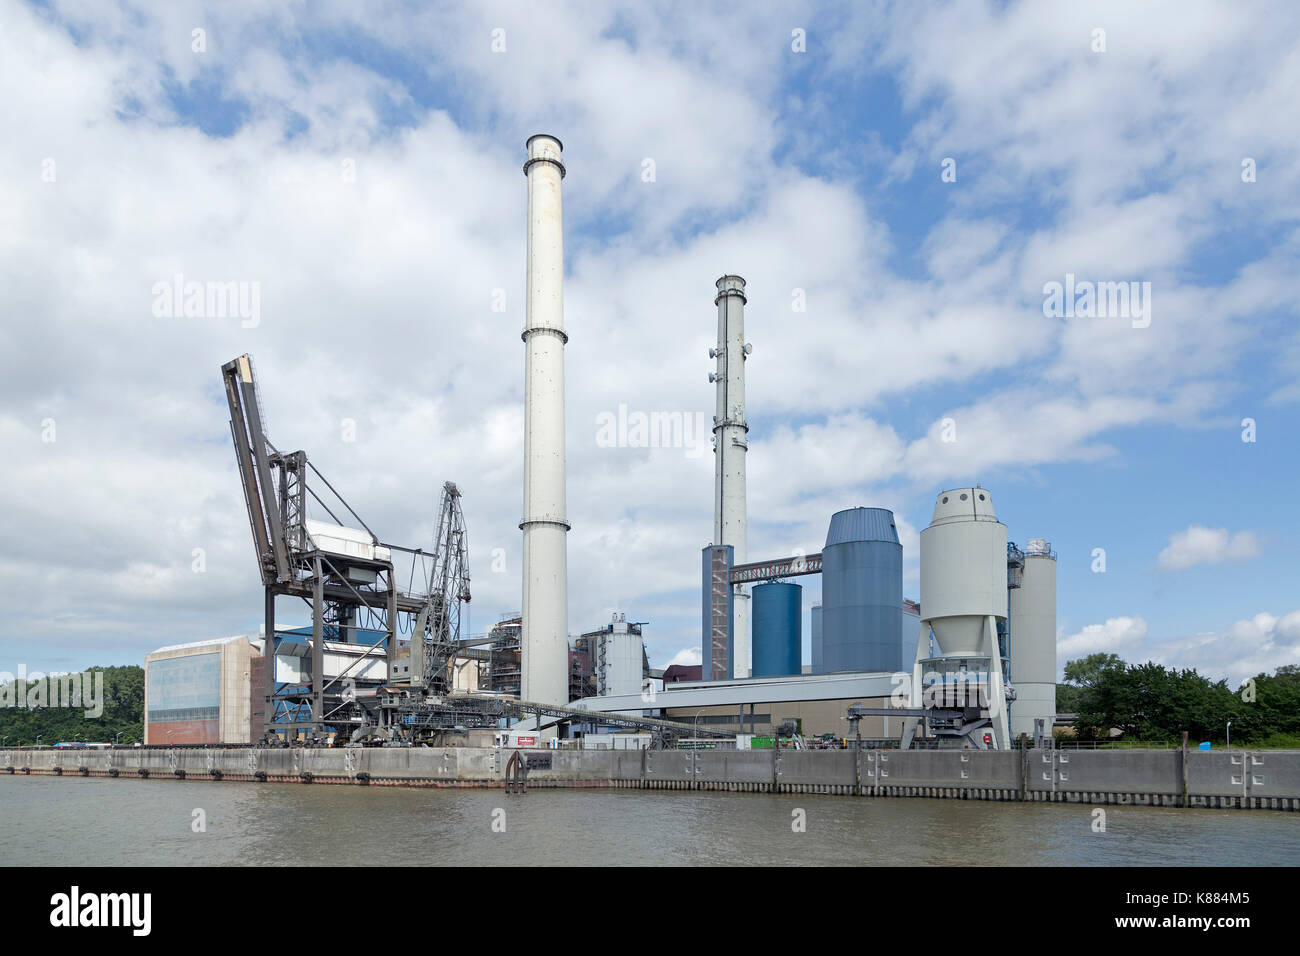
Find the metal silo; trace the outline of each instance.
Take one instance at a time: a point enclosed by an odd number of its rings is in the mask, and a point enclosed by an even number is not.
[[[931,625],[942,656],[975,655],[981,650],[987,618],[1007,618],[1007,528],[997,520],[988,491],[978,488],[963,488],[943,492],[938,498],[931,523],[920,535],[921,591],[921,617]]]
[[[784,582],[768,582],[754,587],[752,591],[753,668],[752,677],[774,677],[798,675],[801,671],[801,646],[802,586]]]
[[[1055,716],[1055,696],[1057,669],[1056,642],[1056,557],[1045,539],[1031,539],[1026,544],[1024,568],[1021,587],[1010,590],[1010,651],[1011,673],[1017,696],[1011,708],[1011,735],[1017,739],[1021,733],[1034,737],[1034,718],[1045,718],[1045,731],[1050,733]]]
[[[822,556],[821,664],[823,673],[850,671],[899,671],[912,662],[902,660],[900,637],[902,622],[902,549],[891,510],[858,507],[833,514]]]
[[[1006,621],[1008,604],[1007,528],[997,520],[988,490],[976,487],[947,490],[938,496],[931,524],[920,533],[920,630],[933,632],[935,654],[924,661],[926,645],[919,646],[913,681],[914,706],[920,693],[918,678],[947,687],[965,707],[972,693],[978,693],[979,708],[986,710],[992,748],[1005,749],[1009,744],[1003,660],[997,630],[999,620]]]
[[[816,674],[824,673],[823,658],[822,605],[814,605],[811,610],[811,673]]]

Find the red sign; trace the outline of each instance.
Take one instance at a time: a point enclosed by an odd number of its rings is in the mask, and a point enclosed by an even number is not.
[[[536,746],[536,738],[533,736],[521,736],[523,735],[517,737],[517,746]]]

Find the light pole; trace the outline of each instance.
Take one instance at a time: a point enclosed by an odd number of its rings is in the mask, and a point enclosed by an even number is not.
[[[696,712],[694,719],[694,731],[695,739],[693,743],[693,749],[698,751],[699,747],[698,726],[699,717],[703,708],[702,708]]]
[[[1228,720],[1226,726],[1226,748],[1230,748],[1230,730],[1232,725],[1232,721]]]

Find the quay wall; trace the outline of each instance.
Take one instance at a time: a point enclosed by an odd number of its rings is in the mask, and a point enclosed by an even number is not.
[[[502,787],[522,781],[527,788],[580,787],[780,793],[814,793],[872,797],[907,797],[1221,808],[1300,810],[1300,751],[1080,750],[1033,749],[1001,752],[944,750],[722,751],[656,750],[514,750],[490,748],[118,748],[104,749],[0,748],[0,774],[121,777],[156,780],[244,781],[379,786]],[[527,762],[526,774],[517,766],[520,756]]]

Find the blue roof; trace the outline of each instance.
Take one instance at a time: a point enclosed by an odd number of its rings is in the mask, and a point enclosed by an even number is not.
[[[880,541],[899,544],[893,512],[887,509],[859,507],[838,512],[832,516],[825,545],[826,547],[856,541]]]

